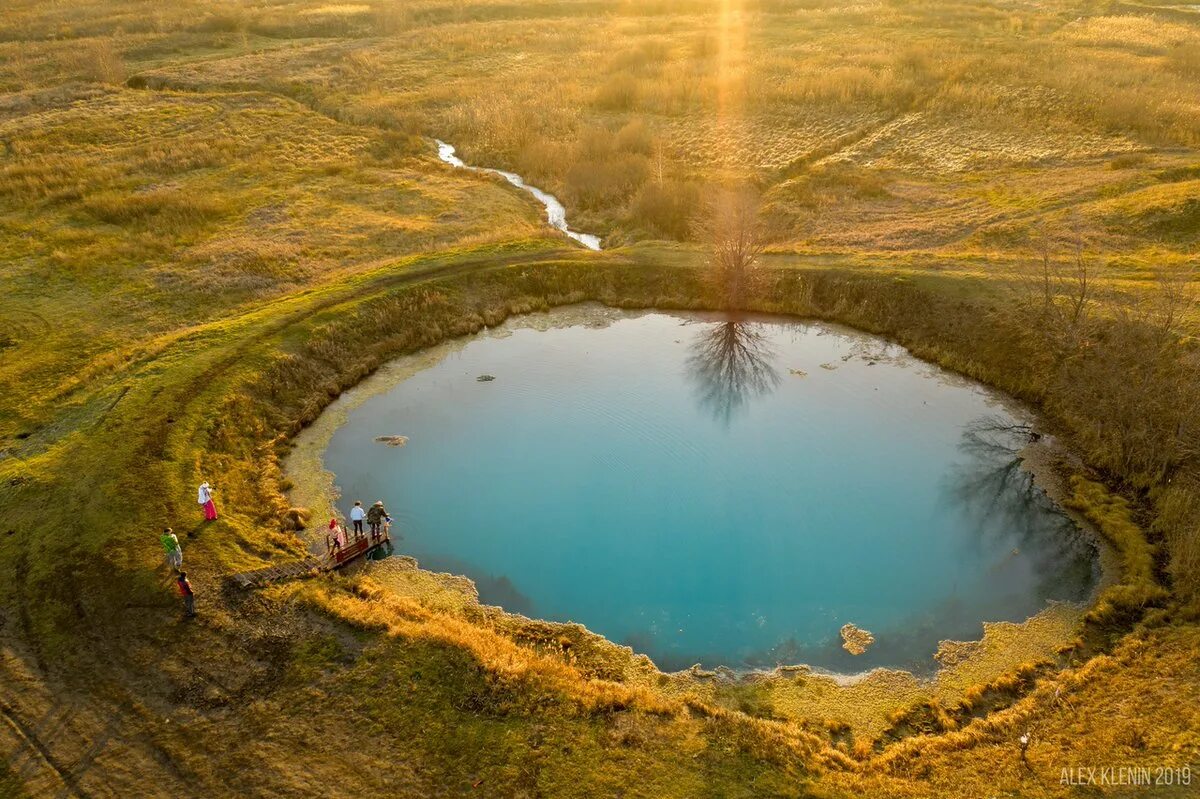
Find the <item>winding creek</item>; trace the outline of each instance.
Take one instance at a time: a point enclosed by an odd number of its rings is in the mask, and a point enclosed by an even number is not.
[[[601,240],[599,236],[579,232],[570,228],[567,222],[565,208],[555,196],[525,182],[519,174],[493,168],[469,165],[456,155],[456,148],[440,139],[435,139],[438,156],[440,160],[455,167],[499,175],[512,185],[529,193],[545,207],[548,223],[589,249],[601,250]]]
[[[433,570],[469,576],[484,602],[537,618],[578,622],[674,670],[698,663],[744,668],[803,663],[844,674],[882,665],[929,672],[940,640],[978,640],[984,622],[1023,621],[1055,603],[1086,600],[1099,577],[1094,543],[1055,507],[1022,464],[1021,449],[1029,439],[1023,412],[994,392],[914,358],[896,345],[843,327],[772,317],[733,321],[714,314],[638,313],[576,307],[509,321],[498,328],[403,360],[342,397],[329,412],[335,420],[319,447],[342,514],[356,501],[386,500],[400,534],[399,550]],[[871,631],[875,641],[859,656],[843,648],[839,630],[848,623]],[[385,436],[407,436],[403,448],[377,443]]]

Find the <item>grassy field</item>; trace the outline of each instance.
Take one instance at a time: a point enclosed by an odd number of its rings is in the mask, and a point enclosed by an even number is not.
[[[1200,766],[1200,425],[1194,270],[1200,234],[1200,13],[1189,3],[837,2],[833,0],[426,0],[349,3],[96,0],[69,3],[9,0],[0,11],[0,718],[0,796],[1080,796],[1058,778],[1066,766]],[[890,684],[869,696],[813,702],[812,689],[777,683],[700,684],[662,676],[587,635],[491,613],[412,571],[407,595],[360,575],[241,594],[221,588],[225,574],[301,555],[280,466],[293,436],[336,396],[390,359],[525,311],[586,299],[633,307],[713,307],[689,223],[714,186],[734,181],[756,186],[770,231],[769,283],[756,308],[848,321],[1037,405],[1077,455],[1069,503],[1113,545],[1122,569],[1061,651],[1008,656],[1000,670],[958,673],[953,692]],[[543,224],[540,207],[499,180],[440,164],[431,137],[451,141],[469,163],[513,169],[562,198],[575,228],[604,236],[605,252],[584,252]],[[179,531],[202,618],[183,625],[156,538],[164,523]],[[200,478],[220,486],[221,521],[203,527],[192,499]],[[857,702],[870,708],[868,724],[828,708]],[[1157,786],[1139,795],[1194,796],[1194,786]],[[1088,278],[1082,313],[1068,315],[1083,273]],[[1014,741],[1032,733],[1026,767]]]

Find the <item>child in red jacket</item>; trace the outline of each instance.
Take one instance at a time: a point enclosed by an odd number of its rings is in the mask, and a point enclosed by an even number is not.
[[[177,585],[184,602],[185,614],[185,618],[189,619],[195,617],[194,594],[192,588],[185,572],[180,572],[177,578]]]

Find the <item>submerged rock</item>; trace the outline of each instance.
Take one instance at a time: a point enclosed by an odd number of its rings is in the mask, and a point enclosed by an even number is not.
[[[843,648],[854,655],[862,655],[875,640],[873,634],[866,630],[862,629],[851,623],[847,623],[840,628],[840,633],[843,640]]]
[[[829,363],[820,363],[821,368],[832,371],[838,368],[835,364]]]
[[[406,445],[408,437],[400,435],[390,435],[386,436],[379,436],[375,438],[376,442],[384,443],[390,446],[399,447]]]
[[[791,375],[799,377],[803,377],[807,376],[807,372],[799,369],[792,368],[789,371]]]
[[[477,382],[488,382],[493,381],[496,379],[493,375],[487,374],[483,374],[476,378]]]

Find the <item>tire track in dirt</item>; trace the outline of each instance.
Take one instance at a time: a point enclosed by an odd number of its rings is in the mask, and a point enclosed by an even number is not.
[[[923,96],[913,99],[907,106],[896,111],[878,122],[868,124],[800,157],[779,170],[779,183],[785,182],[802,174],[808,168],[822,161],[826,161],[871,138],[880,136],[890,128],[895,126],[907,117],[919,117],[940,93],[948,81],[943,81]]]
[[[995,225],[1016,223],[1037,220],[1068,209],[1082,209],[1090,205],[1120,199],[1144,190],[1155,184],[1135,184],[1125,187],[1120,191],[1112,193],[1104,193],[1104,186],[1088,196],[1079,197],[1075,196],[1061,199],[1038,208],[1006,213],[1000,210],[992,217],[967,226],[954,238],[946,241],[941,246],[946,247],[961,244],[984,229]],[[1107,159],[1093,159],[1097,164]]]
[[[37,731],[24,722],[14,708],[0,698],[0,715],[18,742],[17,752],[24,751],[30,752],[43,769],[51,773],[54,780],[60,783],[64,789],[57,794],[60,796],[69,795],[84,799],[91,799],[91,795],[80,786],[72,769],[62,765],[40,738]],[[10,763],[15,761],[15,756],[9,756]],[[26,781],[18,772],[18,778]]]

